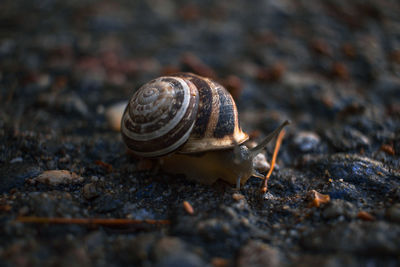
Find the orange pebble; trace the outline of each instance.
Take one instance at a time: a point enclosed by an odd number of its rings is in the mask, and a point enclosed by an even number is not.
[[[233,199],[237,201],[244,199],[245,199],[244,195],[238,193],[234,193],[232,196]]]
[[[393,147],[393,146],[386,144],[385,144],[381,146],[380,149],[380,150],[385,152],[386,153],[390,155],[395,155],[395,151]]]
[[[335,77],[345,80],[349,79],[350,75],[348,69],[346,65],[340,62],[334,62],[332,66],[332,75]]]
[[[313,50],[317,53],[328,56],[331,56],[332,54],[331,48],[330,47],[328,43],[323,40],[319,39],[314,39],[316,40],[311,41],[310,45],[312,50]]]
[[[184,201],[183,204],[183,206],[185,210],[188,214],[192,215],[194,214],[194,210],[192,206],[188,201]]]
[[[369,213],[365,211],[361,211],[357,214],[357,218],[358,218],[365,221],[374,221],[376,218],[372,215]]]
[[[100,160],[96,160],[95,163],[95,164],[104,168],[108,171],[106,172],[112,172],[113,168],[111,164],[104,162]]]
[[[324,204],[330,202],[330,196],[328,195],[322,194],[318,192],[315,190],[311,190],[308,194],[311,201],[311,203],[310,203],[312,207],[320,207],[321,204]]]
[[[212,266],[217,267],[226,267],[230,265],[230,263],[228,259],[217,257],[215,257],[211,259],[211,262]]]

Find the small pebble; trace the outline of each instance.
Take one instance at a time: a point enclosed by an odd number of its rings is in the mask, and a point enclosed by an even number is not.
[[[324,218],[329,219],[334,219],[340,216],[344,216],[351,219],[351,218],[355,218],[357,213],[356,208],[352,203],[344,200],[338,199],[333,199],[324,209],[323,214],[322,214]]]
[[[257,78],[262,81],[273,82],[280,80],[284,75],[286,69],[285,65],[281,62],[278,62],[267,68],[259,68],[257,75]]]
[[[212,266],[217,267],[227,267],[232,265],[230,261],[228,259],[217,257],[213,258],[212,257],[211,262]]]
[[[279,250],[276,249],[267,244],[257,241],[250,240],[247,244],[240,249],[239,256],[237,262],[237,266],[241,267],[248,266],[282,266]]]
[[[91,179],[92,182],[97,182],[99,179],[99,177],[97,176],[92,176]]]
[[[319,39],[315,39],[310,42],[310,48],[315,52],[319,54],[327,56],[331,56],[332,55],[332,51],[330,46],[325,40]]]
[[[160,238],[154,246],[152,254],[156,261],[160,261],[172,255],[185,251],[185,244],[181,239],[174,237],[167,237]]]
[[[253,165],[256,170],[260,172],[266,172],[270,169],[270,165],[267,161],[265,154],[261,153],[260,153],[256,155],[253,160]]]
[[[377,221],[368,223],[356,221],[351,221],[330,225],[326,225],[321,227],[317,227],[310,233],[306,233],[302,238],[301,244],[308,250],[317,253],[326,253],[335,251],[339,251],[341,253],[348,253],[352,255],[375,255],[379,257],[399,254],[399,249],[400,241],[398,237],[400,233],[400,228],[383,221]],[[370,249],[372,245],[374,249]]]
[[[96,109],[97,114],[104,114],[105,112],[105,107],[102,105],[98,105]]]
[[[37,85],[40,87],[44,88],[49,86],[51,82],[51,78],[49,74],[42,74],[38,76]]]
[[[88,183],[90,184],[87,184],[83,187],[82,192],[84,197],[89,200],[94,198],[98,196],[99,194],[96,188],[96,185],[92,183]]]
[[[369,138],[359,131],[355,129],[347,127],[342,128],[331,128],[326,130],[325,133],[326,137],[334,148],[340,150],[348,150],[360,148],[366,148],[370,146],[371,142]]]
[[[35,178],[32,181],[37,182],[53,186],[56,186],[62,184],[70,184],[83,182],[84,179],[78,175],[74,173],[67,170],[48,170],[50,171],[45,171]]]
[[[245,198],[244,195],[238,193],[234,193],[232,196],[233,199],[237,201],[241,200]]]
[[[21,216],[27,215],[29,211],[29,207],[28,206],[25,206],[21,207],[18,211],[18,215]]]
[[[330,197],[329,195],[325,195],[320,193],[315,190],[312,190],[308,192],[308,197],[311,201],[311,206],[316,207],[320,207],[322,203],[323,204],[330,202]]]
[[[338,78],[343,80],[347,80],[350,78],[350,74],[348,69],[346,65],[344,63],[340,62],[336,62],[332,64],[331,71],[333,77]]]
[[[315,133],[314,132],[302,131],[297,134],[294,138],[294,143],[299,150],[303,152],[308,152],[316,149],[320,142],[320,137]]]
[[[38,102],[45,105],[61,110],[67,113],[77,113],[85,117],[89,115],[89,109],[83,99],[78,95],[74,93],[67,94],[57,93],[44,93],[38,96]]]
[[[17,158],[12,158],[14,159],[10,160],[10,164],[18,163],[23,162],[23,158],[21,157],[15,157]]]
[[[353,59],[356,55],[356,50],[352,44],[350,43],[346,43],[342,45],[342,52],[349,58]]]
[[[395,222],[400,223],[400,203],[396,203],[398,204],[395,204],[388,209],[386,213],[386,217],[391,221]]]
[[[122,117],[126,106],[127,106],[127,102],[125,101],[121,101],[123,102],[119,102],[112,105],[106,109],[105,114],[108,124],[111,129],[115,131],[120,131],[120,126]]]

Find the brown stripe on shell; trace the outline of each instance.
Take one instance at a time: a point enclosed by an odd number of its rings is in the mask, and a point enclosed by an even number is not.
[[[214,138],[214,132],[218,122],[219,115],[221,102],[220,101],[220,95],[219,91],[222,86],[210,80],[208,80],[209,85],[210,83],[210,88],[212,88],[212,104],[211,102],[212,108],[212,112],[208,123],[206,132],[204,136],[206,138]]]
[[[234,132],[235,126],[235,111],[236,107],[232,99],[226,89],[220,86],[217,90],[219,98],[219,112],[218,121],[214,129],[213,134],[215,138],[221,138],[228,135],[232,136]]]
[[[210,118],[215,110],[213,107],[213,99],[216,98],[212,95],[215,93],[212,82],[211,82],[206,78],[190,73],[179,73],[172,76],[182,77],[189,80],[196,86],[199,93],[199,110],[196,119],[195,125],[192,131],[192,136],[195,138],[200,138],[205,136],[207,131],[209,122],[210,122]]]
[[[195,135],[191,135],[189,139],[183,147],[177,152],[182,153],[197,153],[207,151],[224,149],[233,147],[236,145],[244,143],[248,139],[248,135],[241,130],[238,121],[238,115],[236,105],[232,97],[229,93],[223,86],[212,80],[195,75],[192,75],[204,80],[208,84],[213,96],[212,97],[216,102],[211,105],[213,108],[209,117],[206,131],[203,136],[199,137]],[[230,125],[223,125],[227,120]],[[223,114],[219,115],[221,111]],[[220,100],[222,97],[222,103]]]
[[[243,132],[240,124],[238,111],[234,100],[232,96],[233,95],[229,95],[231,99],[231,100],[234,104],[235,105],[234,112],[235,124],[234,122],[235,127],[234,132],[234,136],[240,138],[239,136],[248,135],[244,133]]]

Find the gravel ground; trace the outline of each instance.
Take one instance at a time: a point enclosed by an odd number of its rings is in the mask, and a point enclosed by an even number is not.
[[[398,1],[293,0],[277,1],[173,1],[159,0],[137,1],[55,1],[20,1],[2,0],[0,7],[0,266],[13,266],[203,266],[400,266],[400,5]],[[192,182],[183,177],[154,172],[127,151],[119,135],[105,118],[110,106],[129,98],[135,88],[155,77],[178,71],[189,71],[217,79],[228,88],[237,100],[242,125],[257,141],[287,118],[294,122],[288,129],[278,157],[278,164],[269,183],[269,190],[264,196],[259,193],[259,180],[252,177],[240,191],[221,181],[209,187]],[[171,224],[159,225],[148,223],[125,225],[26,223],[15,221],[20,216],[79,218],[114,218],[168,220]],[[185,201],[191,204],[193,213],[184,205]],[[272,145],[265,154],[271,158]],[[316,201],[320,193],[324,201]]]

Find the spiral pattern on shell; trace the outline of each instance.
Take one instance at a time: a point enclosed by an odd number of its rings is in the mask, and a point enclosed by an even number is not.
[[[159,77],[145,84],[134,93],[125,110],[121,123],[121,133],[126,144],[136,155],[147,157],[155,157],[164,155],[177,150],[182,153],[193,153],[230,147],[244,142],[248,137],[239,127],[237,108],[231,95],[220,85],[212,80],[189,73],[180,73],[175,75]]]
[[[133,152],[141,156],[154,157],[170,153],[186,142],[194,125],[195,118],[197,114],[198,96],[197,91],[194,85],[178,77],[170,77],[166,76],[155,79],[144,85],[132,96],[123,115],[121,128],[124,141]]]

